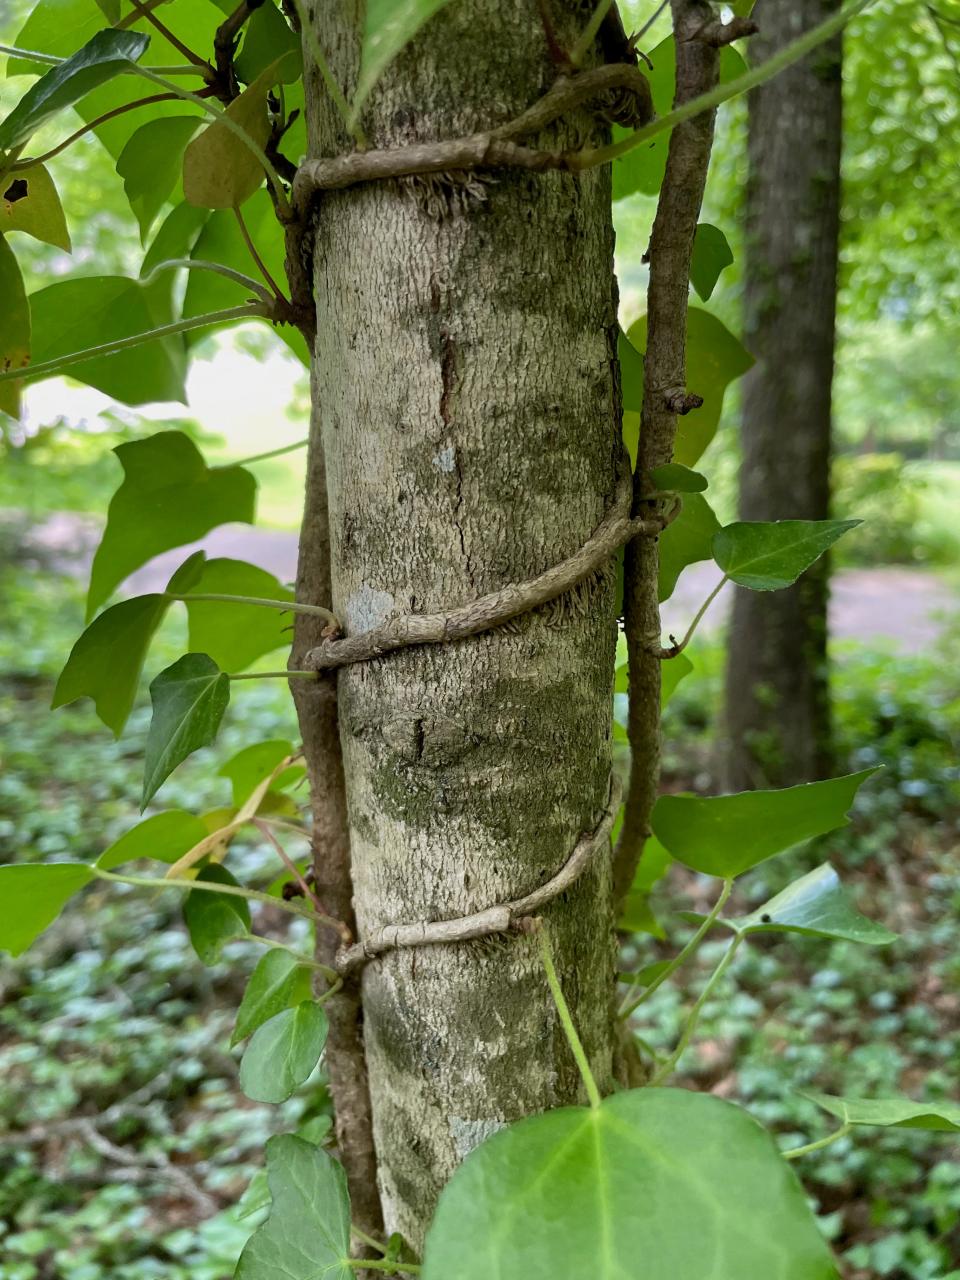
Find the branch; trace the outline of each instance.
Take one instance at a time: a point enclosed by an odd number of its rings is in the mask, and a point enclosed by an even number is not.
[[[690,265],[712,147],[715,111],[698,112],[674,127],[649,248],[650,272],[647,303],[648,327],[644,367],[644,387],[635,482],[635,509],[652,509],[642,492],[642,476],[672,459],[678,414],[686,405],[685,347]],[[619,903],[630,889],[649,829],[649,820],[659,784],[660,756],[660,666],[651,648],[659,646],[661,631],[658,588],[659,548],[653,540],[639,540],[627,547],[624,570],[624,627],[628,651],[629,677],[628,735],[631,749],[630,775],[623,822],[614,856],[614,900]],[[707,0],[672,0],[677,62],[675,100],[680,110],[709,96],[719,80],[719,49],[694,37],[714,16]]]
[[[376,658],[398,649],[414,645],[448,643],[489,630],[561,596],[602,567],[619,548],[640,534],[652,541],[674,517],[678,509],[646,518],[632,518],[629,513],[632,496],[629,472],[625,467],[619,479],[614,502],[592,536],[568,559],[525,582],[513,584],[448,611],[434,614],[405,614],[374,629],[340,639],[328,639],[305,654],[302,665],[307,669],[322,671]]]
[[[600,850],[606,847],[620,804],[620,783],[615,777],[611,777],[607,804],[600,822],[592,832],[582,835],[564,865],[550,880],[524,897],[453,920],[386,925],[367,939],[340,951],[337,956],[336,967],[341,973],[348,974],[374,957],[395,949],[460,942],[505,933],[515,928],[524,929],[523,921],[568,889],[579,879]]]
[[[249,303],[244,305],[181,320],[141,333],[54,358],[25,368],[0,372],[0,383],[10,380],[32,381],[36,377],[57,373],[76,364],[92,359],[111,355],[155,339],[172,336],[199,328],[251,317],[271,318],[271,311],[262,303]]]

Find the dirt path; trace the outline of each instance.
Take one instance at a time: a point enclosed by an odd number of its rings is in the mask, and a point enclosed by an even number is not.
[[[839,570],[834,576],[830,609],[831,634],[838,639],[887,640],[904,649],[922,648],[940,635],[948,618],[960,611],[960,594],[934,572],[902,567]],[[131,594],[161,590],[176,567],[193,551],[202,547],[210,556],[246,559],[268,570],[283,582],[292,582],[296,569],[297,537],[292,532],[228,525],[215,530],[200,542],[159,556],[129,579],[125,589]],[[70,572],[85,576],[98,536],[95,524],[69,513],[61,513],[33,530],[29,539]],[[685,570],[674,595],[664,606],[664,631],[682,633],[696,609],[721,576],[714,564],[700,563]],[[724,622],[732,596],[728,587],[711,607],[702,624],[705,630],[715,629]]]

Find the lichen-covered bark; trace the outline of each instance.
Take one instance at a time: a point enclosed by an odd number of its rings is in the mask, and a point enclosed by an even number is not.
[[[745,305],[745,343],[758,361],[744,383],[740,516],[745,520],[822,519],[829,515],[829,471],[840,180],[841,108],[840,41],[838,37],[750,94]],[[790,589],[774,593],[736,592],[727,675],[725,780],[731,789],[807,781],[826,775],[830,767],[826,640],[828,569],[823,561]],[[761,30],[751,47],[756,59],[764,59],[838,8],[837,0],[764,0],[757,13]]]
[[[583,175],[495,173],[460,181],[389,182],[327,194],[317,208],[315,261],[318,322],[314,382],[330,502],[334,609],[353,633],[401,611],[436,611],[540,572],[577,549],[598,524],[613,492],[620,445],[609,173]],[[360,936],[390,922],[455,917],[528,892],[560,869],[582,832],[595,826],[607,802],[615,630],[612,574],[604,573],[559,601],[507,627],[450,645],[404,650],[339,672],[339,703],[352,850],[355,913]],[[531,939],[512,937],[395,952],[369,963],[362,979],[364,1023],[381,1191],[387,1225],[420,1246],[438,1194],[460,1158],[507,1121],[578,1098],[581,1089]],[[461,0],[438,14],[388,70],[363,121],[375,146],[454,136],[511,118],[545,92],[554,75],[535,5],[525,0]],[[565,988],[601,1087],[611,1086],[614,951],[608,859],[603,859],[546,911]],[[315,9],[316,31],[342,82],[349,87],[356,73],[358,6],[339,0]],[[348,146],[316,75],[307,84],[312,154],[331,154]],[[600,144],[605,137],[587,112],[580,113],[539,140],[544,145]],[[555,3],[558,32],[571,41],[584,16]]]

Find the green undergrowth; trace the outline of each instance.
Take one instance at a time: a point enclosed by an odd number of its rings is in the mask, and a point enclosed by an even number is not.
[[[237,1057],[227,1049],[233,1012],[255,957],[246,943],[228,946],[224,962],[205,970],[190,952],[175,896],[102,891],[93,887],[83,914],[69,910],[30,953],[0,967],[0,1280],[226,1280],[258,1214],[242,1217],[235,1206],[259,1166],[266,1137],[326,1114],[330,1104],[321,1078],[315,1078],[279,1109],[253,1104],[239,1091]],[[754,941],[736,966],[733,984],[707,1005],[702,1043],[682,1061],[685,1082],[742,1102],[789,1147],[825,1135],[830,1123],[797,1090],[810,1089],[849,1095],[953,1097],[960,1059],[960,872],[956,857],[960,704],[957,675],[941,653],[903,655],[844,644],[836,652],[836,720],[842,763],[855,770],[880,762],[886,770],[863,791],[852,826],[746,876],[736,908],[753,906],[826,857],[835,863],[863,911],[900,932],[902,940],[885,950],[769,936]],[[128,734],[116,744],[84,701],[50,714],[52,682],[82,624],[81,590],[70,578],[28,570],[11,557],[0,579],[8,619],[0,644],[0,862],[92,857],[133,822],[149,708],[141,698]],[[865,1130],[802,1162],[802,1173],[850,1280],[945,1280],[960,1253],[960,1167],[955,1144],[934,1135]],[[215,765],[251,741],[296,735],[290,699],[282,681],[248,682],[236,693],[218,750],[199,752],[165,784],[164,805],[201,809],[230,802]],[[690,650],[696,671],[681,683],[666,714],[666,782],[673,789],[711,790],[723,657],[719,645],[699,637]],[[669,946],[639,934],[624,958],[630,967],[666,956],[688,930],[675,913],[708,905],[717,883],[676,869],[656,890],[655,909],[673,938]],[[720,942],[708,942],[677,990],[667,983],[645,1007],[641,1032],[655,1049],[670,1046],[681,1006],[690,1004],[716,960]],[[151,655],[148,679],[182,649],[176,620]],[[244,872],[268,872],[271,852],[248,841],[240,853]]]

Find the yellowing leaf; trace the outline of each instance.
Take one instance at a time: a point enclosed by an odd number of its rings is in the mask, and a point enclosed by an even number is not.
[[[243,203],[260,187],[264,179],[264,169],[253,150],[228,126],[219,120],[209,126],[188,145],[184,153],[183,174],[184,193],[188,202],[199,207],[213,209],[230,209]],[[287,54],[272,64],[227,107],[226,114],[262,149],[268,141],[270,130],[267,108],[268,93],[282,76],[281,66],[291,54]]]
[[[27,367],[30,358],[31,315],[20,270],[15,257],[4,237],[0,235],[0,319],[0,373]],[[19,415],[21,383],[17,380],[0,383],[0,410],[15,417]]]
[[[0,233],[18,230],[31,235],[39,240],[69,252],[71,244],[64,214],[56,187],[46,168],[39,164],[21,171],[17,171],[8,178],[0,208]]]

